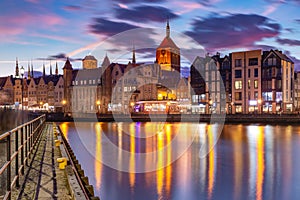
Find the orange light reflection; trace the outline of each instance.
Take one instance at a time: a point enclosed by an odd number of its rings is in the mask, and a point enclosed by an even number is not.
[[[96,184],[96,188],[100,188],[101,183],[102,171],[102,165],[101,161],[102,157],[102,150],[101,146],[102,142],[102,131],[100,123],[96,123],[95,125],[96,141],[96,148],[95,157],[96,155],[95,164],[95,172]]]
[[[264,151],[264,134],[263,129],[262,127],[258,127],[257,144],[257,169],[256,194],[256,199],[258,200],[262,200],[263,189],[264,173],[265,168]]]

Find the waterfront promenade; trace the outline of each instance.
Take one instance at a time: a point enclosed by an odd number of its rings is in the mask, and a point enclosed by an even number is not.
[[[91,199],[95,200],[99,197],[94,197],[93,186],[89,185],[88,177],[85,176],[81,166],[75,156],[67,141],[63,136],[57,124],[52,122],[46,122],[45,115],[41,115],[33,120],[20,125],[9,131],[0,135],[0,200],[5,199],[26,199],[30,200],[45,199],[80,199],[78,200]]]
[[[46,123],[43,129],[39,140],[35,148],[32,158],[29,160],[27,168],[25,171],[24,175],[20,177],[20,183],[21,183],[19,188],[14,188],[12,192],[12,199],[71,199],[71,193],[68,184],[67,174],[66,174],[65,170],[60,170],[56,161],[57,158],[61,157],[61,153],[59,148],[55,148],[54,144],[54,140],[53,127],[52,123]]]

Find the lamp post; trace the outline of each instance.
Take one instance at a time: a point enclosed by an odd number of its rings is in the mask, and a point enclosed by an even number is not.
[[[130,109],[131,107],[130,112],[133,113],[134,111],[134,104],[135,106],[134,102],[131,102],[130,105]]]
[[[262,113],[261,110],[261,103],[262,103],[261,99],[259,99],[257,100],[258,104],[258,113],[261,114]]]
[[[100,100],[98,100],[96,101],[97,109],[97,114],[100,114],[100,104],[101,104]]]
[[[213,102],[210,98],[209,103],[209,114],[212,114],[212,108]]]
[[[65,101],[67,100],[62,100],[63,109],[64,117],[65,115],[65,106],[67,102]]]
[[[234,102],[231,102],[231,114],[234,114]]]
[[[41,100],[40,105],[40,110],[42,110],[42,108],[43,102]]]

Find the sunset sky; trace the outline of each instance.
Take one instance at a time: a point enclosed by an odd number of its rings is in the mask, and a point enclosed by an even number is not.
[[[15,62],[17,56],[20,64],[27,70],[28,62],[32,62],[35,70],[40,70],[44,62],[48,69],[50,62],[53,66],[57,60],[61,74],[65,56],[74,59],[72,63],[75,68],[80,68],[82,64],[78,60],[89,54],[95,55],[100,65],[106,53],[113,62],[127,63],[131,56],[131,51],[134,45],[137,50],[137,62],[143,62],[147,61],[153,62],[155,58],[155,49],[165,35],[166,20],[170,19],[171,36],[175,42],[181,49],[183,56],[182,65],[187,67],[196,55],[202,55],[207,52],[214,54],[219,51],[222,55],[235,51],[257,49],[269,50],[270,48],[282,50],[295,61],[296,68],[300,69],[300,29],[299,0],[254,0],[244,1],[222,0],[192,0],[188,1],[180,0],[171,1],[163,0],[78,0],[66,0],[62,1],[46,0],[1,0],[0,8],[0,76],[4,76],[14,74]]]

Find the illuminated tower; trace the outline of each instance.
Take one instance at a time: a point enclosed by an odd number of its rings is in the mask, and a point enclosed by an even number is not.
[[[159,46],[156,50],[156,60],[158,64],[160,64],[162,70],[171,71],[178,71],[180,74],[180,49],[173,41],[170,36],[170,30],[169,21],[167,21],[166,30],[166,35],[165,37]]]

